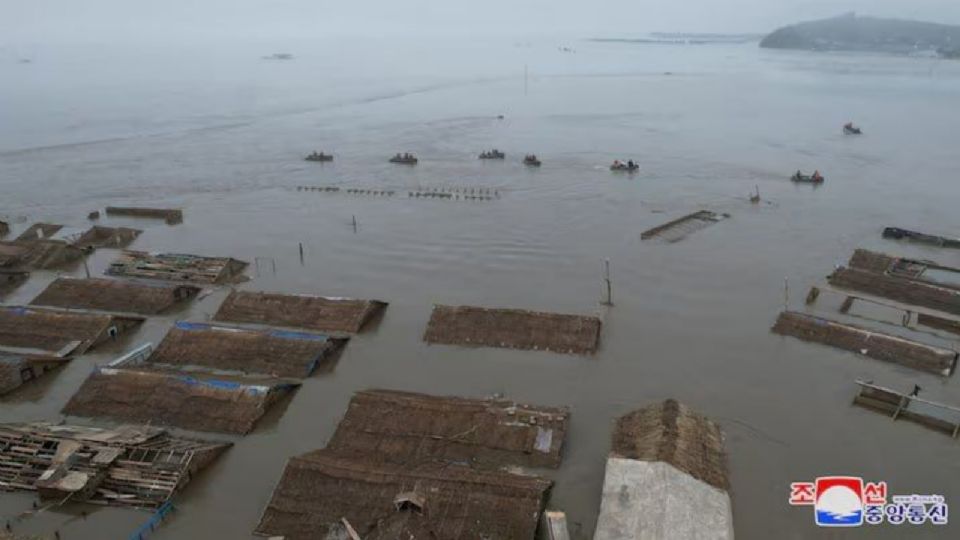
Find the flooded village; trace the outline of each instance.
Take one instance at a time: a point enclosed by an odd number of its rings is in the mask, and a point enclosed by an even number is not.
[[[960,227],[955,218],[958,65],[894,58],[757,50],[756,43],[684,44],[577,40],[577,46],[544,42],[460,42],[445,56],[434,44],[400,43],[401,57],[434,60],[401,68],[374,43],[354,43],[357,62],[345,63],[337,50],[275,45],[234,57],[217,50],[168,58],[168,69],[212,73],[209,88],[157,83],[149,63],[115,50],[114,65],[30,63],[37,74],[91,70],[91,81],[124,65],[130,99],[88,85],[84,119],[0,136],[0,540],[202,539],[341,540],[547,540],[949,538],[959,536],[945,509],[960,496],[960,354]],[[860,478],[872,493],[941,497],[921,524],[888,522],[822,531],[807,488],[823,478]],[[74,114],[52,107],[32,113],[55,123]],[[849,501],[838,501],[833,517],[850,518]]]

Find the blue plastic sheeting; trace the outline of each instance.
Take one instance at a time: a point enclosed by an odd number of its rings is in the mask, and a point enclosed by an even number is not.
[[[290,331],[275,330],[270,332],[269,336],[286,339],[292,339],[316,341],[328,341],[328,336],[324,335]]]
[[[4,309],[7,309],[5,310],[13,314],[18,315],[24,315],[31,311],[31,310],[28,309],[24,307],[9,307]]]
[[[260,394],[265,393],[265,389],[246,385],[234,381],[212,380],[203,380],[188,376],[181,376],[177,379],[187,384],[194,385],[198,385],[210,387],[218,389],[234,391],[241,390],[251,394]]]
[[[211,328],[211,325],[203,323],[194,323],[183,321],[179,321],[175,323],[175,328],[183,330],[202,330]]]

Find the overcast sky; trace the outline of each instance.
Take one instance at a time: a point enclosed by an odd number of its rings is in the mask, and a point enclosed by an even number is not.
[[[836,15],[852,10],[863,15],[897,17],[960,24],[960,0],[343,0],[0,0],[0,40],[7,44],[81,40],[106,41],[115,39],[202,38],[246,37],[267,39],[343,35],[418,34],[520,34],[625,35],[633,31],[766,32],[784,24]]]

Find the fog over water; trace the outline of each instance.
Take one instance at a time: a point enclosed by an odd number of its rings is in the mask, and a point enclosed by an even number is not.
[[[614,417],[672,396],[719,422],[726,436],[738,538],[862,538],[865,531],[816,531],[811,510],[787,505],[789,483],[844,473],[889,482],[892,494],[935,493],[960,502],[960,449],[950,437],[851,406],[857,377],[907,391],[918,383],[927,399],[960,405],[959,383],[768,332],[783,304],[786,277],[790,308],[803,309],[803,295],[860,246],[960,266],[960,252],[885,242],[879,232],[888,225],[959,236],[956,127],[960,124],[960,62],[862,54],[769,51],[747,44],[669,45],[592,42],[587,37],[635,37],[654,30],[753,32],[851,9],[944,22],[960,22],[957,2],[864,2],[716,2],[388,3],[224,2],[150,4],[101,2],[5,2],[0,28],[0,219],[12,221],[14,236],[36,220],[85,227],[87,212],[112,204],[183,207],[183,225],[104,219],[145,229],[134,249],[274,259],[278,271],[252,269],[244,288],[374,298],[391,302],[376,331],[353,338],[335,367],[315,376],[176,497],[178,512],[153,538],[249,538],[288,458],[325,445],[355,390],[378,387],[466,396],[501,394],[523,402],[572,407],[562,467],[538,472],[556,481],[547,507],[565,510],[578,540],[592,537]],[[433,303],[513,307],[603,315],[601,350],[593,357],[426,345],[420,340]],[[131,339],[77,359],[47,379],[0,400],[0,421],[53,420],[92,369],[141,342],[158,342],[175,319],[207,320],[229,291],[221,288],[186,311],[152,319]],[[64,533],[63,539],[124,538],[149,516],[140,512],[70,506],[19,522],[17,532]],[[703,207],[732,217],[673,244],[640,241],[640,231]],[[483,202],[410,199],[412,189],[453,187],[496,189],[501,198]],[[956,538],[959,526],[873,527],[870,538]],[[884,330],[955,348],[948,336],[914,335],[896,326],[899,313],[855,311],[845,319],[881,318]],[[57,273],[39,272],[3,302],[28,303]],[[397,191],[393,198],[297,191],[300,185]],[[33,494],[2,493],[0,521],[32,507]],[[603,259],[611,259],[615,307],[600,308]],[[822,171],[829,179],[818,189],[786,180],[797,168]],[[634,176],[610,174],[613,159],[636,159],[643,168]],[[421,159],[413,169],[389,165],[387,157],[408,150]],[[92,273],[101,273],[118,252],[100,249],[89,261]],[[508,153],[505,162],[480,162],[476,154],[493,146]],[[321,165],[301,159],[313,149],[335,153],[335,162]],[[840,297],[826,296],[814,309],[836,318]],[[843,137],[840,127],[852,119],[865,129],[862,138]],[[543,167],[531,171],[518,162],[527,151],[542,157]],[[765,202],[751,206],[746,196],[757,187]],[[295,55],[289,62],[260,59],[281,52]]]

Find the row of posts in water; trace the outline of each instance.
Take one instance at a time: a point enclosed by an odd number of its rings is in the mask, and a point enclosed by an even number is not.
[[[419,188],[407,191],[408,198],[426,198],[460,200],[471,200],[488,201],[500,198],[500,193],[496,189],[476,187],[441,187],[437,188]],[[375,196],[384,197],[402,196],[403,192],[398,192],[394,190],[379,190],[355,188],[341,188],[337,186],[298,186],[297,191],[307,191],[331,193],[343,193],[353,195]]]

